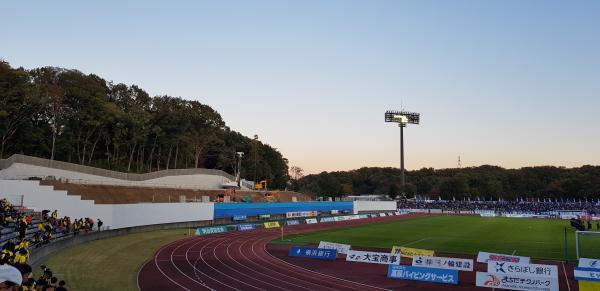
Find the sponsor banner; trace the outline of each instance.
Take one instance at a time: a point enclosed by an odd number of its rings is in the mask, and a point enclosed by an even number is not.
[[[298,220],[289,220],[286,222],[288,226],[293,225],[299,225],[300,223],[300,221]]]
[[[313,217],[318,215],[318,212],[316,211],[300,211],[296,212],[287,212],[286,214],[286,218],[291,218],[308,217]]]
[[[372,218],[374,218],[381,217],[377,214],[370,214],[371,219]]]
[[[580,257],[578,267],[583,268],[588,268],[599,269],[600,271],[600,259],[581,258]]]
[[[240,231],[246,231],[253,230],[255,229],[255,225],[253,224],[241,224],[237,226],[237,229]]]
[[[315,218],[312,218],[304,220],[306,221],[306,224],[314,224],[318,223],[317,219]]]
[[[409,266],[397,265],[389,265],[387,277],[392,278],[408,280],[421,281],[439,283],[451,284],[458,285],[458,270],[451,270],[430,268]]]
[[[403,247],[393,246],[392,250],[391,251],[392,254],[399,254],[403,257],[412,258],[416,255],[425,256],[434,256],[434,251],[432,250],[419,249],[413,248]]]
[[[379,217],[385,217],[386,215],[386,213],[379,213]]]
[[[227,227],[225,226],[215,226],[213,227],[207,227],[197,228],[196,233],[196,235],[204,235],[220,233],[224,233],[228,231]]]
[[[400,264],[400,255],[395,255],[387,253],[374,252],[362,251],[348,250],[346,258],[347,261],[360,262],[366,263],[387,264]]]
[[[320,241],[318,248],[325,249],[333,249],[337,250],[337,253],[347,254],[351,247],[351,245],[335,243],[323,241]]]
[[[489,260],[488,263],[487,273],[492,273],[500,274],[517,275],[534,276],[543,277],[547,277],[551,278],[558,279],[558,267],[554,265],[532,264],[513,263],[509,262],[493,261]]]
[[[331,210],[331,214],[335,214],[333,215],[338,214],[339,214],[339,210]]]
[[[528,276],[511,274],[511,275],[482,272],[476,272],[476,286],[481,287],[517,290],[540,291],[558,291],[559,289],[558,281],[548,277]]]
[[[271,217],[270,214],[262,214],[258,216],[260,217],[258,218],[263,219],[269,219]]]
[[[235,215],[234,217],[233,215],[233,220],[236,221],[244,221],[248,218],[247,217],[246,215]]]
[[[387,216],[394,216],[394,213],[392,212],[388,213],[387,212]]]
[[[359,215],[360,220],[361,219],[364,219],[369,218],[369,215],[367,214],[363,214]]]
[[[531,218],[535,216],[536,215],[531,214],[527,214],[513,213],[506,213],[501,215],[508,218]]]
[[[324,217],[320,219],[320,221],[321,223],[326,222],[332,222],[336,221],[336,217]]]
[[[495,253],[481,252],[481,251],[478,253],[477,262],[484,263],[486,263],[491,260],[492,261],[501,261],[515,263],[520,263],[527,264],[531,261],[529,257],[515,256]]]
[[[263,225],[264,223],[264,228],[276,228],[280,227],[280,225],[278,221],[273,221],[271,222],[264,222]]]
[[[337,256],[337,250],[328,249],[314,248],[303,247],[291,246],[288,256],[299,257],[304,257],[317,259],[328,260],[335,260]]]
[[[590,268],[583,268],[578,267],[574,268],[574,276],[576,280],[600,282],[600,269]]]
[[[449,258],[445,257],[440,257],[426,256],[414,255],[412,262],[412,266],[420,267],[455,270],[462,271],[473,271],[474,261],[471,259]]]
[[[494,213],[480,213],[480,217],[496,217],[496,214]]]

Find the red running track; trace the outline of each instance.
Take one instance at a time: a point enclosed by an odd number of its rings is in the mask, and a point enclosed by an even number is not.
[[[474,286],[474,272],[465,273],[461,272],[460,278],[461,284],[456,286],[391,279],[386,278],[387,266],[372,264],[350,263],[340,259],[332,262],[301,258],[286,257],[289,245],[268,244],[280,236],[280,229],[258,229],[245,232],[232,232],[221,234],[191,237],[171,243],[158,250],[153,259],[147,262],[139,271],[137,280],[139,289],[144,291],[157,290],[387,290],[391,289],[416,290],[492,290],[487,288],[478,288]],[[378,222],[414,218],[420,214],[407,215],[305,225],[289,226],[284,227],[285,234],[308,232],[324,229],[340,228]],[[560,281],[560,290],[577,290],[573,282],[563,277]],[[485,267],[482,263],[477,269],[483,272]],[[572,270],[567,269],[568,274],[572,274]],[[408,260],[402,263],[410,264]]]

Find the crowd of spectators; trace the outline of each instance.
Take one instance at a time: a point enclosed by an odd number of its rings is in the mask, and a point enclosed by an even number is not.
[[[82,232],[89,232],[93,230],[95,222],[92,218],[71,219],[68,215],[59,219],[57,210],[51,211],[47,210],[37,213],[13,206],[7,199],[3,198],[0,202],[0,241],[2,245],[0,253],[0,290],[43,290],[63,291],[68,290],[65,282],[54,276],[49,268],[41,266],[40,276],[35,280],[32,268],[28,265],[31,249],[37,246],[49,243],[49,241],[57,236],[77,235]],[[100,231],[103,222],[98,219],[97,226]]]
[[[442,200],[433,200],[415,201],[407,200],[398,202],[398,208],[403,209],[440,209],[445,212],[464,211],[472,211],[472,212],[484,210],[506,213],[538,213],[560,211],[586,211],[591,215],[595,215],[600,214],[600,205],[595,202],[564,202],[556,201],[552,202],[522,201],[458,201],[452,200],[448,201]]]

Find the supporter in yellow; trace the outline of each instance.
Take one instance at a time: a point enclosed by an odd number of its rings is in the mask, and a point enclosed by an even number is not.
[[[29,247],[29,241],[27,240],[23,240],[17,245],[16,249],[28,249]]]
[[[0,253],[0,262],[3,263],[7,263],[12,260],[13,254],[13,252],[9,250],[5,249],[3,249]]]
[[[14,264],[23,264],[27,263],[28,257],[28,253],[26,249],[20,249],[15,255],[14,260]]]

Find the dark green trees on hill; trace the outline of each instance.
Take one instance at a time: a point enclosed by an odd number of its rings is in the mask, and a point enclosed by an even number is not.
[[[474,200],[478,197],[485,200],[501,198],[511,200],[518,198],[558,198],[592,199],[596,202],[600,195],[600,166],[586,166],[569,169],[558,167],[529,167],[518,169],[506,169],[498,167],[485,165],[485,166],[457,169],[442,169],[424,168],[413,171],[408,171],[406,177],[407,183],[406,192],[409,197],[416,195],[428,196],[432,198],[455,199],[459,200],[468,199]],[[293,183],[297,190],[324,195],[337,196],[349,194],[401,194],[400,181],[400,170],[395,168],[362,168],[356,170],[341,172],[323,172],[319,174],[305,176]]]
[[[271,188],[284,188],[288,180],[287,160],[275,148],[244,136],[228,128],[218,112],[203,103],[170,96],[152,96],[136,85],[115,84],[93,74],[87,75],[75,70],[47,67],[30,70],[12,67],[7,63],[0,60],[0,158],[6,158],[16,153],[76,163],[120,171],[139,173],[174,168],[213,168],[233,173],[235,165],[235,152],[246,152],[242,167],[242,177],[253,181],[255,174],[258,179],[267,179]]]

